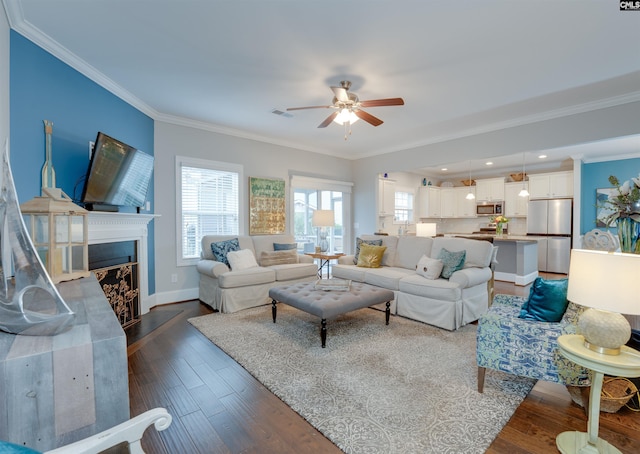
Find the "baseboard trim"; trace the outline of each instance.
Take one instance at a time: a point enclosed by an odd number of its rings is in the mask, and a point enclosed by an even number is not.
[[[183,289],[172,291],[156,293],[153,295],[155,300],[153,306],[169,304],[178,302],[191,300],[198,299],[199,289],[197,288]]]

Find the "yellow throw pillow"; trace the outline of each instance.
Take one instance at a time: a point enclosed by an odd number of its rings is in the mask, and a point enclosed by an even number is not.
[[[357,266],[360,267],[372,268],[376,268],[380,267],[382,260],[383,255],[386,249],[386,246],[381,246],[369,245],[363,242],[360,247],[360,252],[358,258]]]

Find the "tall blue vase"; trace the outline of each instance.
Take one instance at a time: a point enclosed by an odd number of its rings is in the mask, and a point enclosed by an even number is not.
[[[640,254],[640,222],[638,222],[629,217],[621,217],[617,219],[617,227],[620,246],[622,252]]]

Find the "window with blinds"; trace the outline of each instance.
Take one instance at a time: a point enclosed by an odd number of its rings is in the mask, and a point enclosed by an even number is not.
[[[205,235],[238,235],[240,222],[239,215],[239,184],[242,168],[241,166],[210,161],[192,160],[181,158],[177,161],[177,176],[180,183],[180,191],[177,201],[179,206],[177,211],[180,215],[179,241],[182,261],[187,263],[200,258],[201,248],[201,238]]]

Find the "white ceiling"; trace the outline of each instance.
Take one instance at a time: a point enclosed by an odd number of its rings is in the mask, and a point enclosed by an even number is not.
[[[640,100],[640,13],[618,11],[618,2],[598,0],[348,0],[91,0],[3,0],[13,28],[155,119],[353,159],[405,149],[467,135],[633,101]],[[377,128],[359,120],[346,142],[343,128],[335,123],[324,129],[316,128],[331,112],[325,109],[294,111],[290,117],[271,113],[289,107],[330,104],[333,94],[329,87],[345,79],[353,82],[351,90],[362,100],[402,96],[406,105],[365,109],[385,122]],[[640,135],[612,141],[605,146],[614,155],[640,152]],[[572,153],[602,152],[603,144],[578,144],[565,150],[544,150],[552,159],[563,160]],[[505,168],[523,165],[520,154],[497,163]],[[454,168],[457,173],[467,171],[467,160]],[[536,150],[525,158],[533,164]],[[491,157],[469,155],[470,161]]]

